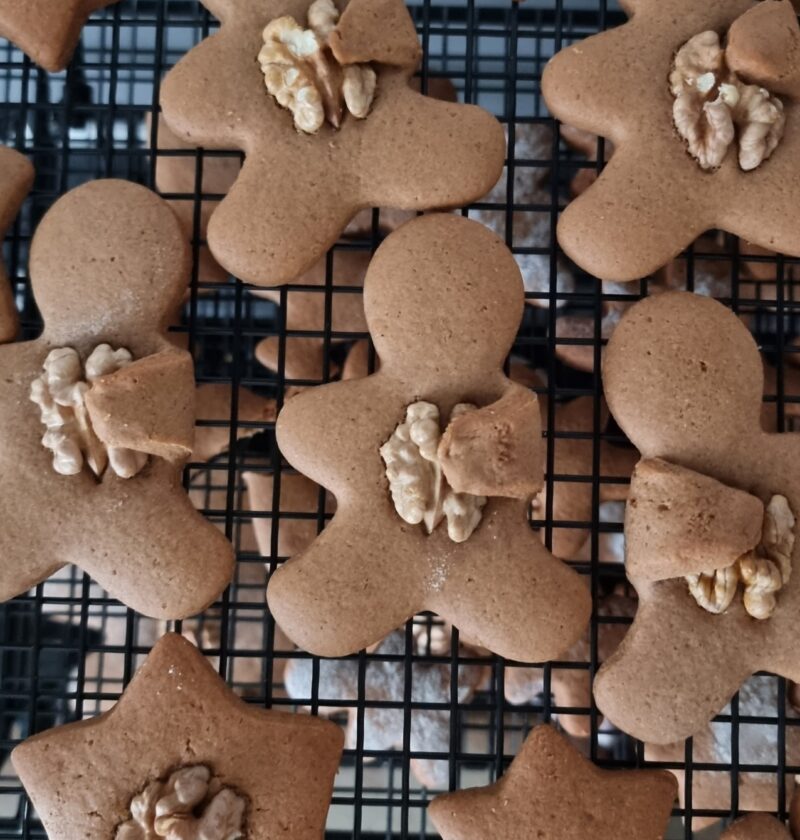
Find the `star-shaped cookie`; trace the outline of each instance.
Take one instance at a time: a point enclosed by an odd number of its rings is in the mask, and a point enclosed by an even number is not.
[[[0,5],[0,35],[10,40],[38,64],[51,73],[65,69],[71,58],[79,39],[81,31],[88,17],[95,11],[113,4],[119,0],[4,0]]]
[[[27,158],[12,149],[0,146],[0,247],[6,230],[10,227],[33,183],[34,170]],[[15,337],[18,327],[18,315],[7,273],[0,254],[0,344],[10,341]]]
[[[323,656],[343,656],[375,643],[419,611],[432,610],[459,628],[471,641],[513,659],[535,662],[553,658],[576,642],[585,627],[591,605],[582,579],[546,550],[528,524],[529,500],[541,485],[540,419],[535,394],[510,381],[501,371],[523,314],[524,296],[518,265],[502,242],[482,225],[451,214],[430,214],[405,224],[383,242],[368,269],[364,288],[366,320],[381,364],[376,374],[308,389],[288,401],[278,419],[277,434],[282,454],[297,469],[336,495],[337,513],[313,544],[281,567],[272,577],[268,591],[270,608],[285,632],[301,647]],[[481,409],[465,417],[485,426],[465,431],[461,442],[453,439],[454,458],[475,444],[476,457],[468,467],[502,484],[505,476],[519,474],[523,489],[480,492],[489,498],[476,529],[465,539],[454,541],[443,524],[428,534],[423,524],[409,525],[394,507],[380,450],[406,416],[408,406],[422,400],[437,406],[446,420],[455,406],[467,400]],[[518,405],[524,417],[506,413]]]
[[[362,120],[346,114],[338,131],[326,123],[314,135],[296,131],[291,114],[268,93],[258,59],[263,44],[262,32],[271,21],[288,14],[305,27],[311,0],[204,0],[204,5],[222,21],[222,28],[188,53],[168,75],[162,86],[162,105],[168,125],[181,140],[210,148],[238,148],[245,152],[245,163],[232,189],[213,214],[208,227],[208,244],[219,263],[242,280],[261,285],[286,284],[310,268],[336,241],[351,219],[365,207],[388,207],[411,210],[455,207],[480,198],[494,186],[503,169],[505,145],[502,127],[491,115],[474,106],[438,101],[420,94],[409,83],[419,61],[419,44],[403,0],[383,0],[378,14],[371,15],[373,0],[351,0],[345,16],[367,27],[344,27],[344,14],[336,31],[355,42],[358,35],[376,62],[377,94],[368,115]]]
[[[800,256],[800,230],[794,213],[800,196],[800,107],[796,101],[785,100],[786,128],[775,153],[752,171],[742,171],[732,149],[716,171],[704,171],[689,153],[673,122],[673,98],[668,81],[676,52],[694,36],[710,30],[724,35],[738,18],[756,5],[750,0],[719,0],[715,3],[692,0],[622,0],[630,22],[567,47],[553,58],[543,73],[543,93],[553,115],[574,127],[613,140],[614,154],[595,183],[567,207],[558,225],[558,240],[569,257],[602,280],[628,281],[644,277],[666,264],[706,230],[720,228],[769,249]]]
[[[160,639],[113,709],[96,717],[48,730],[26,740],[12,752],[12,762],[52,840],[115,836],[115,829],[128,819],[131,800],[153,781],[163,780],[179,767],[206,766],[224,787],[231,788],[247,800],[246,819],[247,837],[260,838],[284,836],[297,840],[319,840],[322,834],[344,739],[338,726],[317,718],[263,710],[244,702],[229,689],[194,646],[180,635],[168,634]]]
[[[666,830],[677,789],[674,777],[666,771],[630,770],[607,771],[594,766],[550,726],[540,726],[533,730],[504,776],[493,785],[440,796],[433,800],[427,812],[444,840],[486,840],[491,837],[506,840],[530,840],[535,837],[572,840],[661,840]]]

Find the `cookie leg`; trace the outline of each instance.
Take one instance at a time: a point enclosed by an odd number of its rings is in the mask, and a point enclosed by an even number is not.
[[[382,544],[380,532],[370,533],[370,523],[362,523],[360,533],[344,520],[335,518],[309,549],[286,563],[272,576],[267,593],[269,607],[279,625],[298,646],[320,656],[337,657],[352,654],[378,641],[409,618],[421,603],[418,582],[408,576],[399,575],[397,570],[406,560],[392,553],[392,546]]]
[[[613,724],[638,739],[659,744],[681,740],[699,731],[724,707],[751,671],[747,662],[733,662],[724,649],[725,635],[714,630],[714,623],[732,620],[738,616],[705,614],[699,620],[706,626],[698,630],[698,607],[688,595],[683,581],[667,581],[659,585],[658,601],[641,602],[635,620],[618,651],[601,669],[595,681],[594,692],[598,707]]]
[[[79,564],[110,594],[138,612],[153,618],[168,619],[184,618],[202,611],[216,599],[230,582],[234,565],[233,548],[221,532],[197,512],[184,492],[172,467],[164,462],[151,467],[163,474],[142,492],[125,494],[124,488],[108,496],[107,507],[97,510],[98,532],[90,539],[91,550],[87,550],[87,538],[80,542],[70,559]],[[165,475],[171,470],[174,474],[168,482]]]
[[[593,187],[567,206],[560,219],[558,227],[558,241],[570,258],[602,280],[625,282],[646,277],[668,263],[713,224],[699,205],[693,205],[691,214],[686,212],[685,197],[666,193],[662,172],[647,155],[641,158],[633,151],[621,149],[616,152]]]
[[[588,589],[579,575],[549,553],[527,529],[513,545],[503,538],[514,532],[506,519],[502,523],[484,522],[470,539],[476,541],[472,551],[459,557],[448,567],[445,584],[432,600],[432,608],[457,627],[471,642],[489,649],[507,658],[524,662],[541,662],[556,658],[572,646],[584,632],[591,612],[591,600]]]
[[[234,185],[211,218],[208,228],[208,245],[215,259],[228,271],[243,281],[264,286],[274,286],[292,282],[317,262],[336,242],[340,233],[360,208],[348,198],[349,188],[344,189],[330,171],[304,159],[281,161],[275,159],[274,151],[258,149],[249,154]],[[285,196],[285,201],[264,203],[261,199],[265,191]]]
[[[501,125],[480,108],[443,102],[421,95],[407,86],[405,80],[391,79],[385,82],[390,87],[391,107],[376,109],[365,122],[367,136],[359,155],[365,173],[359,183],[361,191],[360,198],[364,205],[396,208],[409,210],[454,207],[490,192],[501,176],[505,158],[506,142]]]

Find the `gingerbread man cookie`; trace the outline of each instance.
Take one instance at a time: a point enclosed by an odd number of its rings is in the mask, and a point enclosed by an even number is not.
[[[449,663],[420,662],[412,664],[410,699],[412,705],[409,747],[411,753],[441,753],[443,758],[411,757],[411,770],[421,784],[432,788],[447,789],[450,763],[447,757],[451,750],[451,711],[443,708],[424,708],[427,704],[448,704],[451,699],[451,668]],[[367,703],[403,703],[405,698],[407,645],[404,631],[398,629],[377,646],[367,663],[364,680],[364,697]],[[317,696],[321,705],[320,713],[334,714],[343,710],[347,712],[346,746],[355,749],[358,734],[359,663],[357,659],[321,660],[319,666]],[[386,750],[404,747],[405,709],[379,705],[366,707],[363,716],[363,749],[368,750]],[[310,703],[314,686],[314,662],[308,658],[291,660],[285,671],[285,684],[288,695],[299,702]],[[468,702],[483,677],[484,668],[472,663],[459,666],[457,695],[459,704]],[[325,700],[337,701],[338,705],[326,707]],[[415,708],[413,704],[422,704],[423,708]]]
[[[0,243],[17,214],[33,183],[34,170],[27,158],[12,149],[0,146]],[[18,317],[12,289],[0,254],[0,344],[10,341],[16,336],[18,328]]]
[[[530,500],[541,486],[541,431],[536,396],[503,376],[502,365],[514,339],[524,305],[519,269],[503,243],[483,226],[458,216],[433,214],[407,223],[386,240],[373,258],[365,282],[365,309],[370,332],[382,364],[372,376],[308,389],[287,402],[276,424],[280,449],[293,466],[335,494],[338,512],[315,542],[276,572],[268,589],[269,605],[279,624],[303,648],[327,657],[351,653],[376,642],[419,610],[433,610],[483,646],[516,660],[541,661],[556,656],[579,638],[588,618],[590,603],[583,581],[543,547],[527,523]]]
[[[569,840],[638,840],[664,838],[676,792],[675,779],[665,771],[634,770],[608,771],[594,766],[550,726],[540,726],[533,730],[504,776],[493,785],[439,796],[430,804],[428,812],[443,840],[485,840],[490,837],[508,840],[530,840],[535,837]]]
[[[785,55],[776,67],[763,50],[777,28],[789,26],[788,42],[800,44],[800,30],[789,0],[770,0],[759,4],[746,0],[699,3],[694,0],[622,0],[630,22],[565,48],[548,64],[543,75],[543,93],[553,115],[575,127],[611,139],[615,152],[594,184],[567,207],[559,222],[558,239],[568,256],[603,280],[629,281],[646,276],[667,263],[707,229],[722,229],[764,247],[800,257],[800,230],[793,212],[800,194],[800,104],[797,87],[786,83],[800,66],[797,49]],[[735,35],[744,31],[744,45]]]
[[[118,0],[4,0],[0,5],[0,35],[10,40],[38,64],[50,72],[57,72],[66,68],[78,43],[81,31],[88,17],[95,11],[118,2]]]
[[[640,605],[634,623],[619,650],[602,668],[594,684],[597,705],[616,726],[642,740],[665,744],[695,734],[720,710],[749,675],[764,669],[797,681],[800,671],[796,632],[800,599],[800,575],[792,574],[800,544],[795,538],[796,512],[800,512],[800,443],[795,435],[765,433],[760,424],[763,377],[762,362],[755,342],[737,317],[718,302],[680,291],[645,299],[631,308],[618,326],[605,352],[603,375],[606,397],[615,419],[643,455],[632,478],[625,520],[626,570],[639,595]]]
[[[190,257],[180,227],[170,208],[145,188],[120,181],[96,181],[73,191],[58,201],[41,222],[31,246],[30,269],[34,294],[45,323],[41,338],[0,348],[0,461],[5,479],[1,506],[6,513],[0,524],[0,599],[6,600],[36,585],[67,563],[76,563],[113,596],[152,618],[180,618],[202,610],[217,597],[229,582],[233,565],[232,548],[222,535],[196,512],[181,485],[181,469],[192,451],[195,395],[192,359],[169,342],[165,329],[185,291]]]
[[[96,718],[73,723],[35,735],[18,746],[12,753],[13,763],[51,840],[104,837],[119,840],[141,840],[152,837],[222,838],[291,836],[292,840],[318,840],[322,835],[344,738],[336,725],[317,718],[267,711],[245,703],[230,690],[192,644],[177,634],[167,634],[158,642],[114,708]],[[180,823],[180,836],[170,830]]]
[[[240,148],[247,156],[237,181],[210,220],[207,240],[218,263],[241,279],[261,286],[287,283],[309,269],[333,244],[358,211],[369,206],[416,210],[459,206],[487,194],[502,172],[505,149],[501,124],[479,107],[437,101],[418,93],[409,83],[421,56],[414,26],[402,0],[352,0],[342,11],[329,0],[204,0],[204,5],[221,19],[223,28],[196,47],[168,74],[161,91],[165,120],[181,140],[211,148]]]

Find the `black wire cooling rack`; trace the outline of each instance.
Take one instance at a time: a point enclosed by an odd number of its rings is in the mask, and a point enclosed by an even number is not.
[[[159,83],[170,66],[218,25],[195,0],[126,0],[93,16],[67,73],[48,75],[0,40],[0,141],[28,155],[36,167],[36,184],[4,246],[26,337],[36,336],[40,322],[26,272],[31,235],[44,212],[67,189],[94,178],[120,177],[155,187],[158,165],[179,157],[194,175],[193,188],[164,198],[191,202],[195,264],[189,301],[175,330],[196,358],[198,382],[231,386],[230,416],[225,420],[200,418],[199,427],[220,427],[229,438],[228,453],[187,467],[185,481],[197,505],[236,545],[237,577],[221,602],[198,618],[174,628],[192,635],[233,687],[256,705],[291,711],[296,705],[283,688],[283,671],[291,659],[311,659],[285,642],[264,606],[265,581],[280,563],[280,528],[303,518],[323,528],[327,515],[323,492],[315,511],[299,513],[281,508],[280,485],[291,472],[281,461],[272,424],[239,421],[239,393],[243,386],[281,405],[287,389],[335,378],[349,344],[367,335],[337,331],[331,317],[337,295],[360,294],[360,289],[332,283],[334,260],[346,249],[374,250],[380,239],[380,215],[375,212],[370,234],[337,246],[328,258],[326,284],[283,287],[268,301],[234,280],[202,275],[201,202],[222,196],[203,192],[203,170],[212,158],[237,154],[176,149],[157,153]],[[618,619],[601,617],[595,608],[585,660],[546,664],[539,693],[516,707],[506,700],[506,679],[516,665],[462,646],[430,615],[417,616],[405,629],[399,649],[352,656],[353,696],[326,703],[320,687],[320,660],[313,660],[306,704],[313,713],[351,711],[352,735],[337,780],[327,834],[328,838],[435,837],[424,810],[437,790],[423,787],[412,772],[412,759],[437,759],[447,764],[443,789],[489,783],[503,772],[532,725],[569,716],[585,720],[590,736],[577,742],[589,757],[606,767],[661,766],[675,770],[685,782],[685,798],[676,810],[669,838],[717,837],[721,822],[752,806],[756,787],[761,808],[785,815],[800,767],[799,732],[784,680],[760,676],[703,735],[663,756],[604,725],[595,707],[557,707],[550,689],[560,673],[598,668],[598,632]],[[547,397],[547,502],[534,512],[533,525],[550,546],[556,530],[586,530],[587,544],[575,566],[590,582],[595,602],[624,581],[623,568],[609,559],[604,547],[621,533],[619,514],[608,516],[601,504],[602,488],[621,477],[601,474],[601,444],[626,445],[618,429],[604,421],[599,370],[608,309],[657,290],[657,277],[624,287],[602,285],[568,265],[575,286],[562,286],[554,225],[577,172],[603,165],[588,162],[559,142],[557,129],[544,157],[532,159],[518,153],[517,133],[523,126],[550,126],[539,85],[543,65],[554,50],[624,20],[618,9],[604,0],[543,0],[519,4],[504,0],[452,0],[444,5],[426,0],[411,7],[426,54],[420,73],[423,90],[436,78],[450,79],[462,100],[482,104],[510,127],[506,198],[463,209],[468,216],[492,210],[503,218],[507,242],[519,256],[539,256],[545,267],[545,284],[532,289],[513,355],[543,376],[539,392]],[[7,760],[18,739],[52,726],[97,714],[113,704],[164,626],[138,616],[112,600],[86,577],[68,568],[34,590],[0,607],[0,838],[39,838],[45,835]],[[770,375],[764,417],[779,430],[789,430],[800,399],[792,356],[797,327],[795,285],[800,269],[790,261],[766,255],[743,258],[738,242],[719,238],[685,253],[673,271],[673,284],[701,291],[709,265],[719,281],[710,290],[741,315],[759,340]],[[288,339],[319,338],[324,346],[319,380],[291,380],[284,367]],[[591,514],[584,520],[554,519],[553,488],[576,482],[591,490]],[[320,295],[324,316],[314,329],[287,330],[286,307],[299,294]],[[371,672],[381,662],[393,663],[404,678],[398,695],[379,702],[364,697]],[[413,745],[414,717],[432,711],[444,716],[448,747]],[[556,473],[557,447],[577,438],[592,446],[591,466],[579,473]],[[370,709],[395,709],[399,729],[394,747],[374,743],[365,731]],[[579,397],[590,397],[594,409],[588,431],[560,430],[558,406]],[[418,699],[411,686],[418,667],[438,665],[449,678],[444,697]],[[249,510],[242,475],[249,471],[272,477],[274,502],[267,510]],[[549,171],[548,187],[536,204],[514,194],[516,176],[544,171]],[[256,361],[255,346],[269,336],[278,339],[278,371],[272,373]],[[482,681],[466,699],[458,693],[457,676],[472,665],[484,669]],[[253,522],[271,522],[270,552],[262,556],[253,538]],[[544,220],[546,234],[532,242],[518,236],[533,213]],[[563,315],[584,315],[584,334],[563,336],[559,326]],[[589,373],[566,366],[555,351],[582,350]],[[766,280],[752,282],[752,266]]]

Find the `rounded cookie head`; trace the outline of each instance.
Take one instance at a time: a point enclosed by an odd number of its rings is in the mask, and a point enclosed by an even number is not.
[[[465,369],[492,372],[501,366],[513,342],[524,306],[524,292],[519,269],[513,257],[501,240],[482,225],[455,215],[432,214],[408,222],[392,235],[377,251],[367,273],[364,296],[366,317],[376,350],[383,364],[395,373],[407,369],[417,372],[434,367],[439,371]],[[481,334],[494,336],[490,342],[477,339]]]
[[[737,445],[759,427],[763,378],[763,369],[757,346],[747,330],[732,312],[714,300],[685,292],[672,292],[645,299],[632,308],[621,321],[606,349],[603,361],[603,378],[609,406],[617,421],[645,458],[663,455],[675,459],[696,451],[723,450]]]
[[[83,185],[60,198],[43,219],[35,235],[31,250],[30,269],[35,296],[46,324],[47,338],[68,344],[69,337],[87,334],[100,337],[112,327],[121,344],[120,328],[134,335],[140,330],[151,332],[156,324],[164,327],[181,299],[187,283],[190,267],[189,249],[177,218],[165,202],[144,187],[118,180],[100,180]]]

